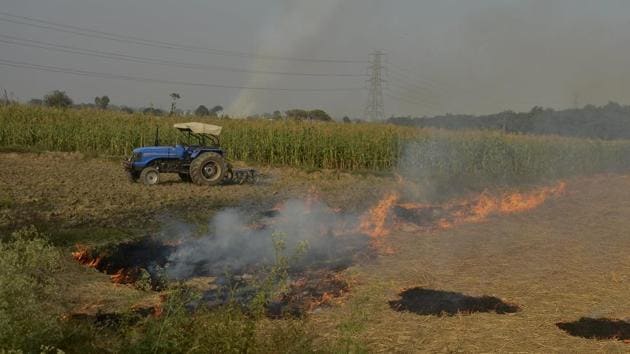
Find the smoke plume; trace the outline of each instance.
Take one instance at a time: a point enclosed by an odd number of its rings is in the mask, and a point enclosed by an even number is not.
[[[175,227],[171,224],[171,230],[179,229],[178,236],[184,235],[184,239],[174,253],[170,255],[166,273],[172,278],[183,279],[194,275],[215,274],[222,274],[226,272],[244,272],[249,268],[273,264],[276,254],[273,235],[280,235],[285,247],[284,256],[294,256],[301,244],[306,246],[305,253],[297,257],[295,266],[303,266],[317,262],[344,262],[358,249],[365,247],[368,243],[368,237],[357,234],[357,216],[338,213],[319,201],[289,200],[280,209],[261,219],[241,209],[227,209],[219,212],[209,222],[209,232],[201,237],[190,236],[190,227],[184,224]]]
[[[311,39],[316,38],[339,4],[339,0],[323,0],[317,1],[300,0],[285,2],[282,13],[279,17],[277,22],[268,25],[262,32],[261,44],[258,51],[259,57],[252,66],[252,70],[271,70],[272,63],[264,57],[268,55],[287,57],[296,56]],[[243,90],[229,108],[230,113],[239,117],[245,117],[257,111],[261,95],[260,91]],[[259,74],[252,74],[246,86],[251,87],[273,87],[277,77]]]

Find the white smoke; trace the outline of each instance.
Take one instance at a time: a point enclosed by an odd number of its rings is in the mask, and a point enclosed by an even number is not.
[[[298,55],[298,48],[303,47],[312,38],[317,36],[334,13],[340,2],[339,0],[292,0],[283,2],[281,14],[275,23],[269,24],[267,28],[263,29],[261,36],[261,44],[258,50],[259,57],[252,66],[252,70],[271,70],[273,65],[278,69],[277,62],[264,59],[265,56],[290,57]],[[242,90],[236,100],[230,106],[227,112],[237,117],[245,117],[257,111],[261,97],[261,91],[253,90]],[[273,87],[278,77],[253,73],[245,86],[252,87]]]
[[[276,251],[272,237],[273,233],[282,233],[286,247],[285,256],[294,255],[300,244],[307,244],[307,252],[298,258],[298,262],[305,263],[317,261],[335,261],[352,254],[352,250],[360,249],[368,244],[368,237],[356,234],[358,216],[337,213],[321,202],[290,200],[284,204],[283,208],[275,215],[258,220],[244,211],[236,209],[226,209],[217,214],[209,221],[209,233],[199,238],[192,237],[187,227],[177,226],[186,237],[174,253],[170,255],[166,273],[172,278],[183,279],[194,275],[221,274],[225,272],[240,272],[246,267],[273,264]]]

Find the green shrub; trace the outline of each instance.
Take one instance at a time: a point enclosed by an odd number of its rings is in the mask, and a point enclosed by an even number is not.
[[[61,268],[60,254],[33,226],[13,233],[6,241],[0,243],[0,349],[19,349],[29,352],[40,350],[40,346],[54,344],[61,338],[61,331],[58,320],[58,312],[55,307],[55,300],[59,298],[59,288],[54,280],[54,273]]]

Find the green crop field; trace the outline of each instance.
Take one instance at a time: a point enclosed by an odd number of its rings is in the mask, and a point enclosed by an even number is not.
[[[379,124],[357,124],[225,119],[207,119],[196,117],[155,117],[138,114],[131,115],[112,111],[39,108],[19,105],[0,108],[0,147],[58,151],[73,151],[110,156],[127,156],[133,147],[153,144],[158,126],[161,144],[174,144],[181,138],[172,123],[193,120],[223,125],[222,144],[228,150],[230,158],[263,165],[332,169],[352,171],[361,170],[388,171],[400,168],[402,172],[451,184],[461,181],[483,185],[498,183],[533,182],[544,179],[621,170],[630,166],[630,141],[603,141],[544,136],[509,135],[496,132],[456,132],[410,128]]]

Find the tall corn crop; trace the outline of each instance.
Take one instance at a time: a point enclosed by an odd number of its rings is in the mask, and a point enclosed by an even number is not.
[[[0,147],[11,147],[58,151],[76,151],[113,156],[128,156],[134,147],[153,145],[157,127],[161,144],[176,144],[182,136],[171,126],[175,123],[192,120],[224,126],[221,142],[232,159],[267,165],[350,170],[397,170],[412,177],[441,181],[445,183],[478,186],[500,183],[528,182],[584,174],[627,169],[630,165],[630,141],[602,141],[542,136],[507,135],[495,132],[456,132],[420,129],[378,124],[355,124],[277,121],[192,118],[186,117],[157,117],[98,110],[65,110],[19,105],[0,107]]]

